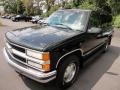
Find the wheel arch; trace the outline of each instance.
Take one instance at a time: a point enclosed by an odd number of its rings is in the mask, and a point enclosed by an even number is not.
[[[68,57],[72,55],[74,55],[78,57],[81,65],[83,62],[82,61],[83,51],[80,49],[76,49],[74,50],[69,52],[61,56],[57,62],[56,67],[57,69],[62,61],[63,62],[67,57]]]

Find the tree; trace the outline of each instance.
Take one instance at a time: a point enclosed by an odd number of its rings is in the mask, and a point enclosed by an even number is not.
[[[23,2],[20,0],[16,0],[16,2],[15,2],[17,6],[17,14],[24,14],[22,13],[26,10],[25,9]],[[16,7],[12,8],[15,9],[15,8]]]
[[[49,11],[52,6],[54,6],[54,4],[55,0],[45,0],[46,2],[47,11]]]
[[[73,4],[76,8],[77,7],[80,5],[80,1],[82,0],[73,0]]]
[[[30,11],[33,10],[33,0],[22,0],[23,3],[25,7],[25,13],[24,14],[28,15],[32,12]]]
[[[22,14],[23,13],[25,8],[21,0],[0,0],[3,1],[3,4],[5,12],[8,13],[18,14]]]
[[[120,14],[120,1],[118,0],[108,0],[107,3],[112,7],[112,11],[113,15],[115,15]]]

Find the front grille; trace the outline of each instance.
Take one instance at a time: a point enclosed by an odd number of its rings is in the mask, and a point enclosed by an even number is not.
[[[14,58],[13,58],[8,50],[6,50],[6,52],[9,57],[12,61],[25,68],[27,68],[27,66],[25,64],[18,61]]]
[[[13,44],[9,42],[7,42],[9,46],[13,49],[15,49],[15,50],[25,54],[25,48],[22,47],[18,45]],[[24,58],[21,56],[17,55],[17,54],[12,52],[12,51],[7,48],[11,55],[16,59],[21,62],[26,63],[26,58]]]
[[[35,67],[28,64],[27,61],[28,58],[26,56],[26,48],[23,47],[12,43],[10,42],[5,42],[7,43],[6,46],[6,50],[9,57],[10,59],[11,57],[11,60],[19,65],[24,67],[27,68],[31,68],[38,71],[42,71],[42,69],[39,69]],[[31,58],[31,60],[32,60],[32,59]]]
[[[25,63],[26,63],[26,59],[17,55],[13,54],[12,54],[14,57],[20,61],[24,62]]]
[[[9,43],[10,46],[16,50],[21,52],[25,53],[25,49],[16,45]]]

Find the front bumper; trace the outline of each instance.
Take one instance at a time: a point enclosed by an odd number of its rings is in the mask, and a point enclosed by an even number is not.
[[[25,68],[17,64],[10,59],[7,53],[5,47],[3,51],[4,53],[4,55],[6,59],[10,66],[11,66],[17,71],[23,75],[24,75],[32,79],[41,83],[46,83],[51,81],[56,78],[56,70],[54,71],[50,71],[52,72],[45,73],[38,71],[33,70],[29,68]]]

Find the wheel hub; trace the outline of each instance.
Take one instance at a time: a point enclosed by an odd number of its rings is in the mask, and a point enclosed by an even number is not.
[[[64,76],[64,82],[68,83],[69,82],[73,79],[76,72],[76,67],[75,63],[72,63],[68,65],[65,71]]]

